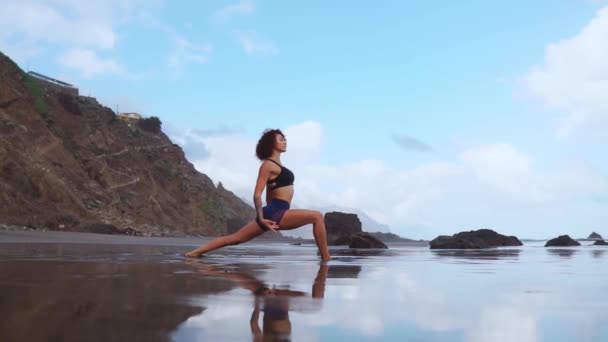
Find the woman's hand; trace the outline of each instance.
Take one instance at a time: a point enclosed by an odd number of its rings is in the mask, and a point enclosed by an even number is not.
[[[259,224],[266,228],[275,232],[279,229],[279,227],[277,223],[271,220],[265,219],[261,219],[263,220],[258,220],[258,224]]]

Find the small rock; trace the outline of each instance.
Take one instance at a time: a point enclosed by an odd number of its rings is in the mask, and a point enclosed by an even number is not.
[[[550,240],[545,244],[545,247],[561,247],[576,246],[580,246],[580,243],[567,235],[562,235],[558,237]]]
[[[497,247],[515,246],[519,246],[523,245],[517,237],[513,236],[506,236],[498,233],[490,229],[480,229],[473,231],[462,232],[452,235],[453,236],[442,235],[430,241],[430,249],[477,249]]]
[[[599,234],[595,232],[593,232],[589,235],[588,239],[601,240],[603,240],[602,236]]]

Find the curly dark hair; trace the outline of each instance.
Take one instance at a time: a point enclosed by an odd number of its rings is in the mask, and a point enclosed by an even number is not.
[[[266,129],[256,145],[256,155],[258,159],[263,160],[269,158],[272,154],[274,146],[276,139],[276,135],[279,134],[285,137],[281,130],[277,129]]]

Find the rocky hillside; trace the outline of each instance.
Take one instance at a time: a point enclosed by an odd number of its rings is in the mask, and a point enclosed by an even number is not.
[[[183,150],[162,132],[160,119],[148,118],[130,123],[118,119],[112,110],[97,103],[94,98],[64,94],[45,85],[25,73],[6,56],[0,53],[0,223],[32,226],[58,230],[92,231],[99,230],[159,235],[219,235],[227,232],[228,225],[237,226],[254,217],[254,210],[236,196],[221,186],[215,187],[211,179],[198,171],[186,160]]]

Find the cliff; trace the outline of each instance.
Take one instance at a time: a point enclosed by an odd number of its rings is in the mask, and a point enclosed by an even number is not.
[[[100,104],[93,98],[64,93],[46,85],[25,73],[6,56],[0,53],[0,223],[41,227],[57,230],[90,231],[101,225],[107,225],[117,232],[152,235],[219,235],[227,232],[228,225],[247,221],[254,217],[254,209],[221,186],[216,188],[209,177],[197,171],[185,157],[183,150],[162,132],[160,120],[155,117],[129,121],[120,120],[112,110]]]

